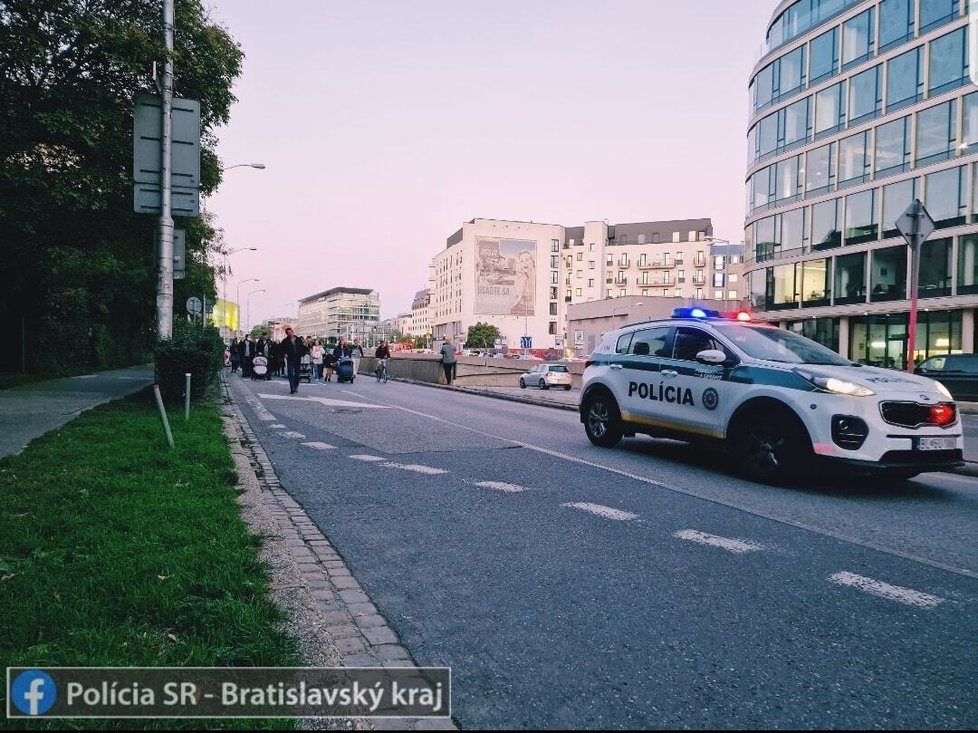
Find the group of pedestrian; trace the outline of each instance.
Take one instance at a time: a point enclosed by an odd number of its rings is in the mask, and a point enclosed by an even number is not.
[[[272,376],[288,376],[291,394],[297,393],[303,365],[308,365],[310,380],[329,382],[339,360],[346,358],[352,359],[354,364],[354,374],[358,373],[360,360],[364,355],[363,348],[356,339],[349,343],[342,337],[333,349],[323,344],[321,340],[297,335],[292,327],[286,329],[286,337],[277,343],[263,335],[258,338],[234,338],[227,349],[232,373],[240,371],[243,378],[259,378],[266,379]],[[258,356],[261,365],[263,374],[255,374],[255,360]]]

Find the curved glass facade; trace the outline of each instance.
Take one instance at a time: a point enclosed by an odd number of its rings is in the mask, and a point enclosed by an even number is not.
[[[769,31],[769,45],[781,49],[760,61],[749,83],[752,114],[748,128],[746,268],[752,308],[767,318],[815,337],[851,358],[885,366],[904,366],[909,298],[909,250],[894,223],[915,198],[921,199],[939,228],[922,247],[918,294],[920,301],[917,360],[934,353],[974,350],[974,318],[978,289],[978,93],[969,75],[968,11],[959,0],[801,0],[780,11]]]

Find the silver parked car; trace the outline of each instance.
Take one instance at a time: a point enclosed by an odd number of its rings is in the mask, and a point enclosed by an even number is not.
[[[524,389],[528,386],[536,386],[544,390],[554,387],[563,387],[567,390],[571,390],[573,376],[565,364],[538,364],[519,377],[519,386]]]

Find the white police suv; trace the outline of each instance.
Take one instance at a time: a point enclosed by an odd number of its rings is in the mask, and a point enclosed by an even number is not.
[[[672,319],[632,324],[606,334],[586,364],[580,410],[587,437],[596,445],[608,448],[637,433],[690,440],[709,440],[725,444],[738,470],[750,479],[774,482],[800,474],[817,462],[828,462],[844,468],[908,478],[925,471],[939,471],[962,465],[963,436],[954,401],[946,388],[932,379],[853,363],[813,341],[777,327],[750,322],[746,313],[727,319],[714,311],[678,308]]]

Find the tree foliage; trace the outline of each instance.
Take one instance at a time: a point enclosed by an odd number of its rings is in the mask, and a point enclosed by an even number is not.
[[[478,322],[468,328],[467,336],[465,344],[465,348],[490,348],[494,347],[496,339],[500,338],[500,334],[499,330],[496,326],[482,322]]]
[[[166,54],[162,33],[162,12],[159,0],[0,0],[0,191],[0,253],[8,276],[0,295],[0,323],[18,345],[25,331],[26,356],[17,349],[0,350],[0,370],[18,369],[23,358],[29,371],[50,372],[125,364],[149,357],[155,328],[156,266],[154,239],[158,218],[132,211],[133,97],[138,90],[155,91],[151,71],[154,60],[162,67]],[[215,154],[214,127],[228,121],[233,97],[230,86],[241,70],[242,52],[227,32],[210,21],[200,0],[176,0],[175,49],[175,95],[200,100],[202,115],[202,193],[213,190],[220,181],[220,165]],[[211,224],[204,218],[175,222],[187,231],[187,280],[175,284],[176,305],[191,295],[214,297],[214,277],[206,257],[216,240]]]

